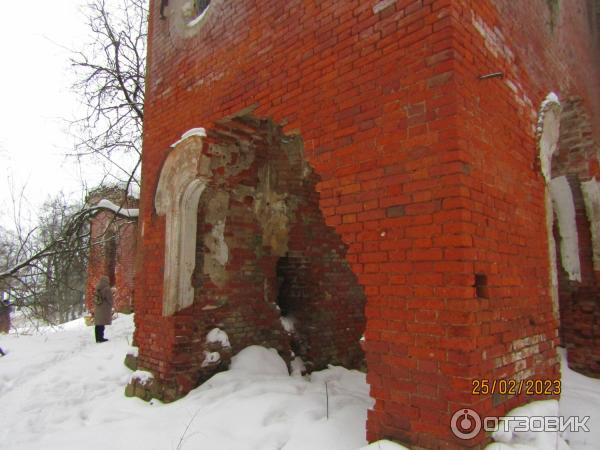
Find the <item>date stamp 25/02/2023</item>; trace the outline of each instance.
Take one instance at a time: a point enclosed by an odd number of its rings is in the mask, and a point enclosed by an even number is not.
[[[561,380],[550,380],[532,379],[524,380],[502,379],[476,379],[472,381],[472,395],[489,395],[493,394],[508,395],[519,395],[523,393],[526,395],[547,395],[549,396],[560,395],[561,391]]]

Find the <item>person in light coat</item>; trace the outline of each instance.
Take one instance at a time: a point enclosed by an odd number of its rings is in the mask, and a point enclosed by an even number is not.
[[[105,341],[109,340],[104,338],[104,330],[106,325],[110,325],[112,322],[112,317],[113,297],[108,276],[102,276],[97,284],[94,302],[95,306],[94,318],[95,328],[95,338],[97,343],[107,342]]]

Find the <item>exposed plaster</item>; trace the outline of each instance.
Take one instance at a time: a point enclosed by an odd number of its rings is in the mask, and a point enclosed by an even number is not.
[[[550,189],[554,210],[556,214],[560,236],[561,261],[562,265],[570,280],[581,282],[581,272],[579,254],[579,246],[575,214],[575,210],[571,188],[566,177],[562,176],[554,179],[550,182]]]
[[[201,163],[202,136],[196,133],[179,141],[167,158],[161,172],[155,197],[155,206],[157,214],[166,216],[165,256],[163,286],[163,315],[168,316],[192,304],[194,295],[191,279],[195,264],[197,209],[199,199],[206,186],[207,172],[199,171],[198,168],[207,166]]]
[[[546,217],[546,229],[548,240],[549,270],[550,284],[550,293],[552,301],[554,317],[559,320],[559,302],[556,245],[553,232],[554,216],[552,197],[549,186],[552,173],[551,167],[552,157],[557,148],[559,136],[561,107],[557,96],[552,92],[547,95],[541,105],[538,117],[536,132],[539,164],[545,182],[544,189],[544,197]]]
[[[590,180],[581,183],[581,188],[583,195],[586,210],[586,214],[591,228],[593,258],[593,267],[595,271],[600,271],[600,182],[595,179],[595,177]]]

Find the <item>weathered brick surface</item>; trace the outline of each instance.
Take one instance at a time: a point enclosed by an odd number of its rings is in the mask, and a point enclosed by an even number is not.
[[[89,311],[94,311],[94,302],[95,288],[101,276],[105,275],[109,277],[111,285],[115,287],[114,306],[117,311],[131,312],[133,305],[135,266],[135,258],[137,246],[137,220],[133,218],[126,218],[118,216],[108,210],[101,210],[90,219],[90,248],[88,262],[88,273],[86,285],[86,306]],[[106,189],[95,193],[88,199],[88,204],[93,206],[99,201],[104,198],[124,208],[137,208],[137,200],[130,198],[124,198],[122,191],[111,189]]]
[[[483,414],[499,414],[527,400],[524,396],[505,399],[470,394],[473,378],[558,378],[555,346],[558,342],[557,323],[550,298],[549,265],[544,205],[544,181],[538,169],[535,136],[538,107],[548,92],[581,97],[597,137],[600,106],[597,42],[592,42],[583,0],[575,0],[560,10],[559,20],[552,22],[546,0],[523,2],[504,0],[290,1],[214,1],[195,37],[184,38],[173,29],[170,19],[159,20],[159,1],[151,2],[149,57],[144,144],[141,234],[136,293],[136,338],[140,347],[140,363],[166,381],[177,373],[178,335],[195,335],[193,311],[183,311],[168,319],[161,316],[165,221],[154,213],[153,199],[167,149],[184,131],[201,125],[213,131],[217,121],[252,105],[256,117],[268,117],[303,136],[305,158],[316,171],[319,210],[347,248],[346,260],[366,293],[366,348],[369,384],[376,404],[368,416],[368,439],[390,438],[418,448],[441,449],[484,445],[485,435],[469,443],[452,438],[448,421],[455,410],[469,406]],[[479,76],[500,71],[504,77],[479,80]],[[476,279],[487,281],[476,296]],[[176,382],[190,386],[189,373]],[[190,367],[185,359],[182,374]]]

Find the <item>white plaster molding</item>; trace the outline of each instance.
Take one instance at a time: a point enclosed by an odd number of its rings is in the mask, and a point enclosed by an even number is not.
[[[560,120],[561,106],[556,94],[550,93],[541,105],[537,129],[539,156],[541,167],[541,171],[547,183],[551,181],[551,164],[553,155],[557,149],[560,130]]]
[[[561,261],[564,269],[567,273],[570,280],[581,282],[581,274],[578,237],[575,214],[575,210],[572,192],[567,179],[564,175],[553,179],[550,183],[550,190],[552,197],[553,207],[557,217],[558,225],[560,236]]]
[[[581,187],[582,191],[588,220],[590,224],[592,241],[593,261],[593,267],[595,271],[600,271],[600,182],[595,179],[595,177],[590,180],[581,183]]]
[[[554,211],[552,197],[549,186],[551,179],[552,172],[551,168],[552,158],[558,146],[559,135],[560,131],[560,120],[561,106],[558,97],[555,93],[550,92],[542,103],[540,109],[536,131],[537,145],[541,171],[545,181],[544,194],[549,263],[550,293],[553,309],[553,315],[558,321],[559,317],[559,301],[558,286],[557,263],[556,244],[553,233]]]
[[[202,168],[208,165],[201,162],[207,158],[202,156],[202,133],[186,133],[175,145],[174,150],[168,155],[161,172],[155,197],[155,206],[157,214],[166,216],[165,257],[163,291],[163,316],[169,316],[180,310],[193,305],[194,291],[191,280],[195,264],[197,214],[199,199],[206,186],[209,173],[202,173]]]

